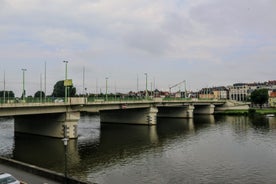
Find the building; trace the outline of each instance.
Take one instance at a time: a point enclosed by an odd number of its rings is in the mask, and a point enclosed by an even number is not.
[[[229,91],[226,87],[222,86],[218,87],[215,87],[212,89],[214,96],[215,99],[228,99],[229,97]]]
[[[214,99],[215,97],[214,93],[212,88],[202,88],[198,93],[198,97],[202,99]]]
[[[270,90],[269,93],[269,98],[268,103],[270,107],[276,107],[276,89],[272,89],[274,90]]]
[[[248,84],[244,83],[237,83],[232,86],[228,86],[229,92],[229,98],[230,100],[243,101],[247,101],[247,100],[249,97],[252,91],[254,91]]]
[[[251,98],[250,97],[252,92],[257,89],[268,89],[269,91],[275,89],[276,89],[276,81],[274,80],[275,81],[271,81],[260,83],[261,82],[255,83],[257,82],[251,83],[237,83],[232,86],[228,86],[229,92],[229,99],[231,100],[242,101],[246,101]]]

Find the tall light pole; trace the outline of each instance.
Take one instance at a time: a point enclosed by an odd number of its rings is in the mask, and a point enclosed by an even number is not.
[[[139,77],[137,73],[137,82],[136,80],[137,84],[137,94],[139,90]]]
[[[67,125],[64,125],[64,138],[62,140],[64,144],[64,170],[65,184],[67,184],[67,176],[68,178],[67,174],[68,176],[67,166],[67,162],[68,148],[68,144],[69,140],[67,134],[67,129],[68,129]]]
[[[67,79],[67,67],[68,61],[63,61],[65,64],[65,82]],[[68,88],[66,84],[65,89],[65,102],[67,102],[67,98],[68,94],[67,95],[68,91]]]
[[[25,100],[25,71],[27,71],[27,69],[22,69],[23,75],[23,88],[22,99],[24,103]]]
[[[85,67],[83,67],[83,97],[85,97],[85,93],[84,95],[85,89]]]
[[[46,101],[46,70],[47,64],[45,60],[44,67],[44,92],[45,98],[44,96],[45,99],[45,103]]]
[[[6,95],[5,86],[6,88],[5,83],[5,70],[4,72],[4,95],[3,93],[4,100],[4,104],[6,100]]]
[[[146,73],[144,73],[146,77],[146,99],[148,99],[148,90],[147,86],[148,80],[148,74]]]
[[[42,74],[40,74],[40,95],[39,102],[42,103]]]
[[[183,97],[187,98],[187,89],[186,88],[187,84],[186,80],[184,80],[184,84],[185,96]]]
[[[106,102],[108,98],[108,96],[107,98],[108,86],[108,77],[104,78],[106,79],[106,89],[105,93],[106,97]]]

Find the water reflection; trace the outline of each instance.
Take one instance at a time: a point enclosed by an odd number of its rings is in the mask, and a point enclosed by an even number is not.
[[[276,150],[276,117],[269,118],[262,116],[247,117],[243,116],[212,116],[206,115],[196,116],[192,119],[159,118],[157,126],[141,126],[105,124],[100,124],[99,116],[91,116],[87,115],[82,117],[79,123],[79,140],[69,140],[68,151],[68,163],[69,175],[85,180],[96,181],[100,183],[110,183],[116,178],[125,178],[121,181],[129,182],[129,178],[135,183],[153,183],[157,181],[161,183],[190,181],[196,183],[202,183],[202,181],[209,183],[230,183],[236,179],[237,183],[249,183],[253,180],[258,182],[263,181],[275,181],[272,172],[275,168],[276,162],[275,158]],[[57,171],[63,173],[64,155],[63,142],[59,139],[17,134],[14,138],[0,130],[1,141],[5,140],[6,147],[13,150],[10,154],[15,159]],[[8,132],[12,132],[12,121],[0,122],[0,126]],[[1,155],[9,156],[1,147]]]
[[[254,115],[256,116],[252,116],[251,115],[250,120],[252,124],[253,128],[257,129],[261,129],[265,131],[269,131],[271,129],[275,129],[275,117],[268,117],[260,115]]]
[[[13,151],[13,157],[17,160],[42,167],[54,170],[59,172],[63,172],[64,164],[64,155],[65,157],[63,140],[59,139],[46,137],[33,135],[28,135],[24,134],[16,133],[15,140],[15,147]],[[72,140],[68,141],[67,150],[68,148],[68,166],[73,167],[80,164],[80,158],[78,153],[77,144],[77,140]]]
[[[13,118],[0,118],[0,155],[3,156],[8,157],[12,157],[12,151],[14,148],[14,127]]]
[[[272,129],[276,130],[276,118],[274,117],[267,117],[268,121],[268,125],[270,129]]]
[[[187,135],[194,132],[194,119],[190,119],[172,118],[159,118],[158,120],[157,129],[157,133],[160,137],[162,139],[166,139],[166,138],[170,139],[174,139],[174,137],[183,136]]]
[[[149,126],[151,127],[143,126],[121,125],[103,124],[102,123],[100,131],[101,131],[100,135],[99,142],[87,142],[78,148],[81,159],[80,167],[78,170],[82,169],[88,173],[96,171],[100,168],[113,166],[117,164],[129,157],[139,154],[147,149],[150,149],[158,144],[158,137],[156,131],[156,126]]]

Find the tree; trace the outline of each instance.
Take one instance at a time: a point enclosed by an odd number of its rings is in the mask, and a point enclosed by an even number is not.
[[[14,98],[15,96],[14,92],[12,91],[0,91],[0,97],[3,98],[5,96],[7,98]],[[6,95],[4,95],[4,94],[5,94]]]
[[[53,91],[52,96],[57,97],[65,97],[65,93],[64,80],[63,80],[56,82],[56,84],[54,86],[54,87]],[[70,97],[75,96],[76,92],[76,88],[72,86],[70,86],[69,89],[68,97]]]
[[[268,89],[257,89],[255,90],[251,93],[251,102],[254,104],[256,104],[260,106],[260,107],[264,106],[262,105],[268,102],[269,95],[268,97]]]
[[[40,98],[40,97],[44,98],[45,97],[45,93],[42,91],[37,91],[34,95],[35,98]]]

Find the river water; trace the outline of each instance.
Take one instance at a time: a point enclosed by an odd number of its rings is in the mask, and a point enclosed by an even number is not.
[[[158,125],[149,127],[145,126],[100,124],[99,115],[83,115],[79,123],[79,139],[70,141],[68,147],[68,174],[79,179],[98,183],[109,184],[123,183],[134,184],[150,183],[155,184],[170,183],[174,184],[193,183],[276,183],[276,118],[261,116],[250,117],[244,116],[196,116],[192,119],[158,119]],[[64,169],[64,149],[63,142],[59,139],[25,135],[13,135],[13,118],[2,118],[0,122],[0,155],[63,173]]]

